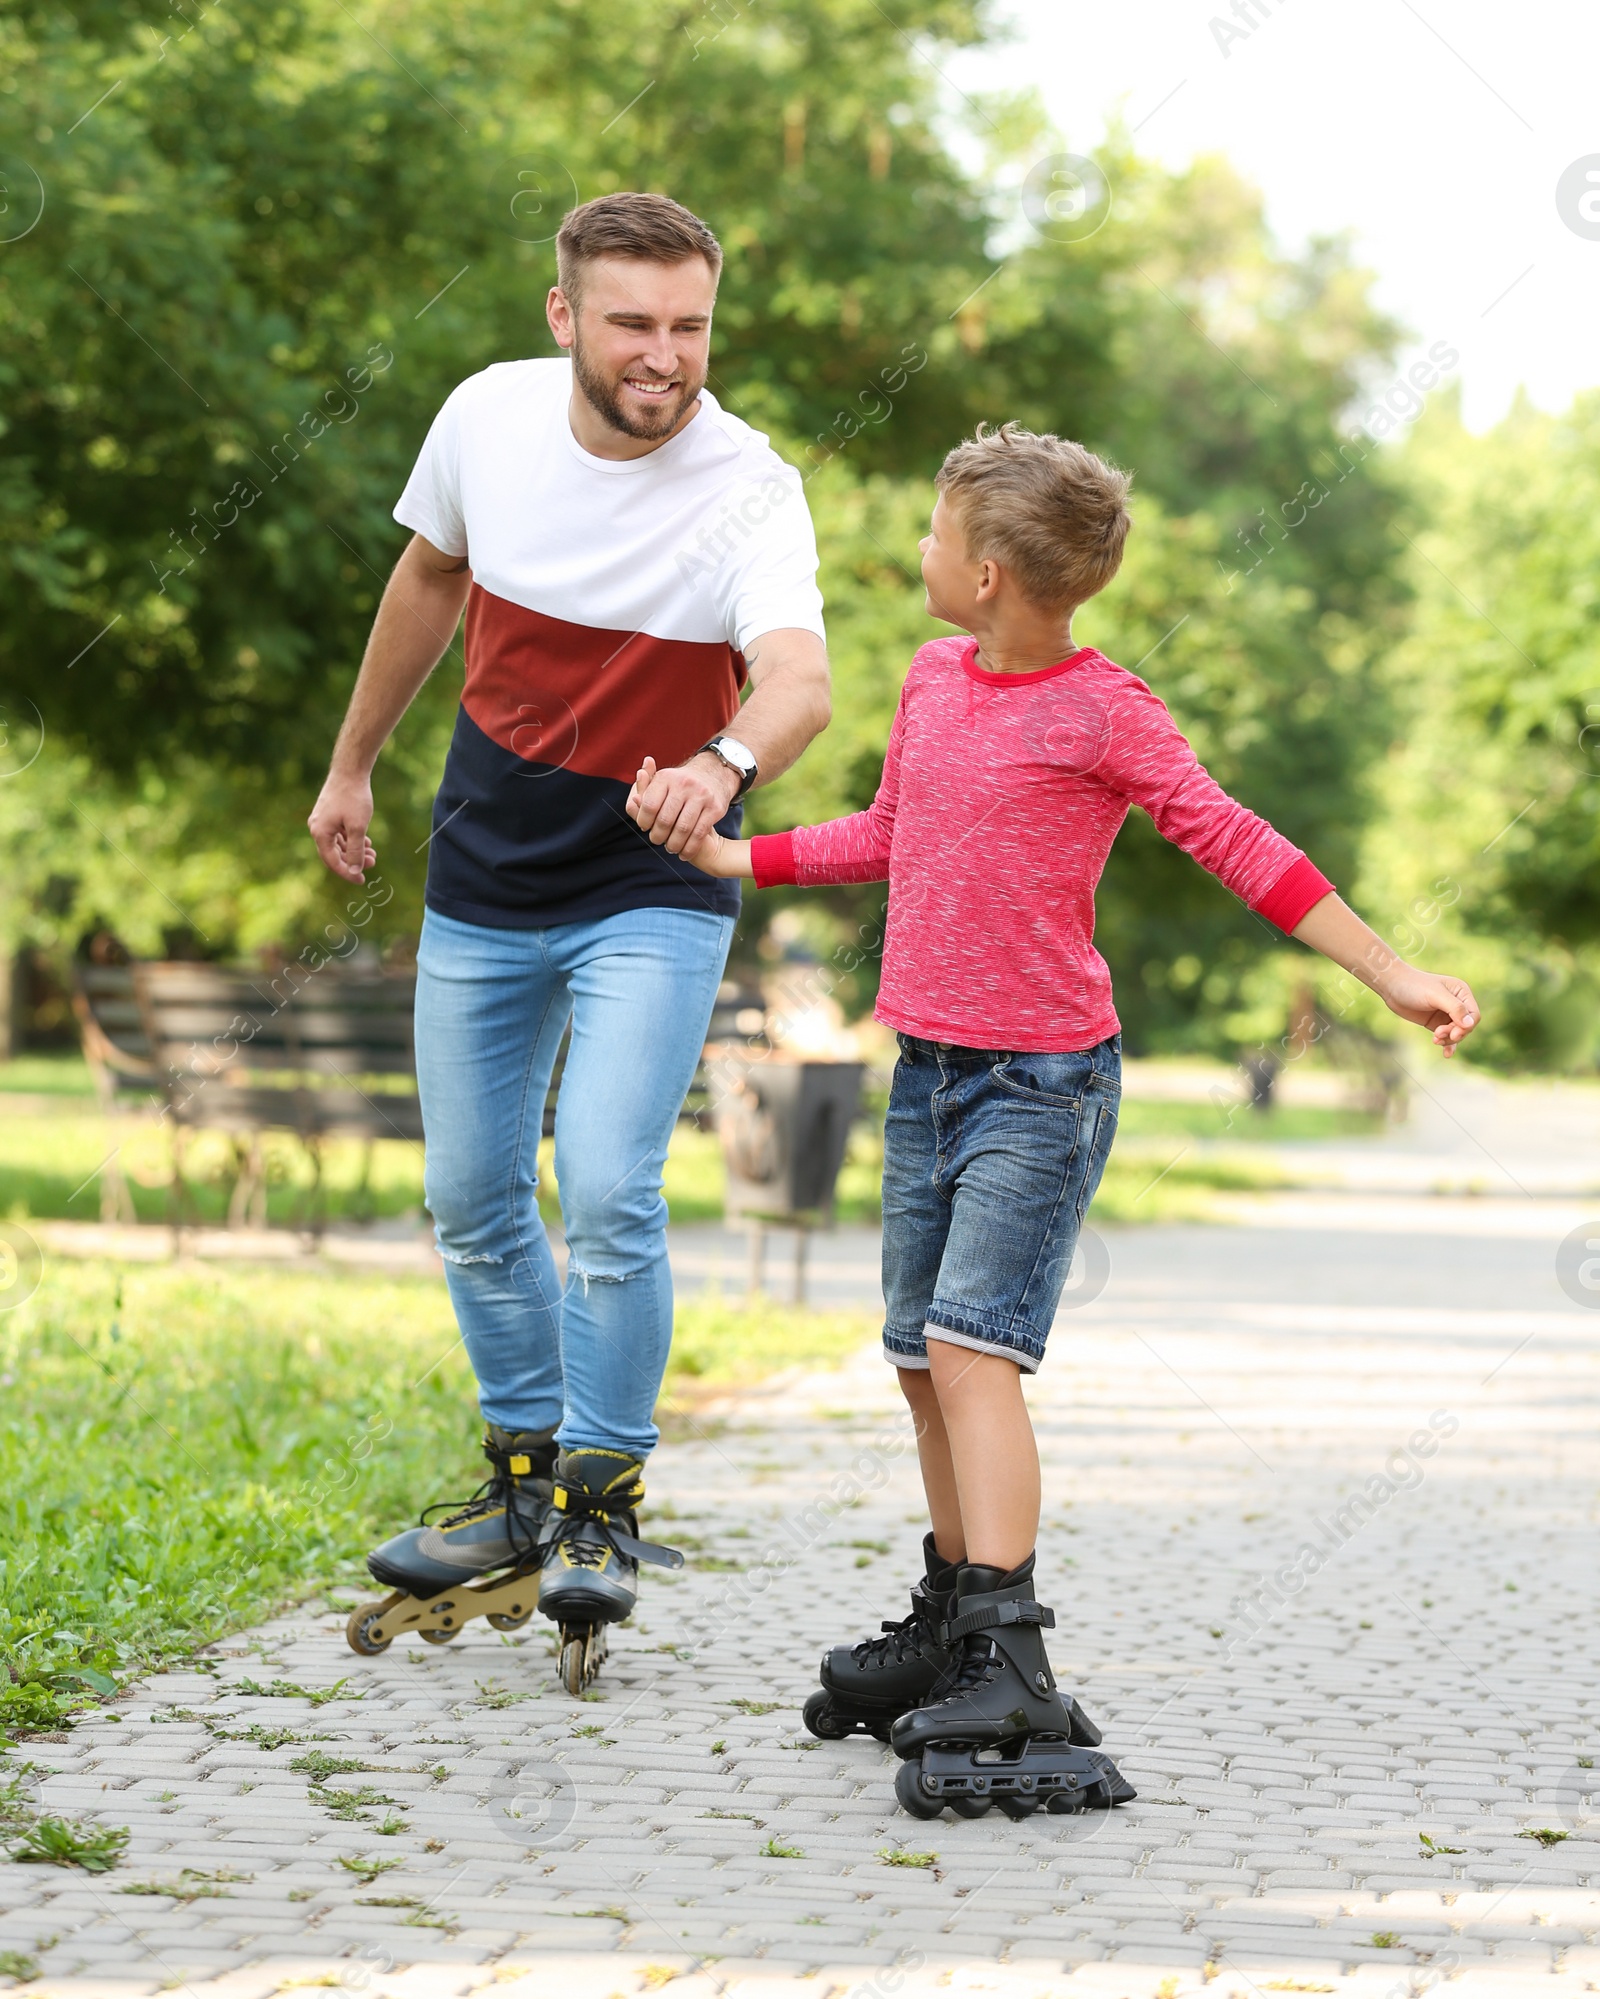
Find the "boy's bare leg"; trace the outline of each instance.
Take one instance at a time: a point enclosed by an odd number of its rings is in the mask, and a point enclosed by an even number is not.
[[[916,1429],[919,1459],[936,1550],[948,1562],[960,1562],[967,1555],[956,1481],[945,1424],[929,1370],[902,1368],[896,1370],[903,1395],[911,1409]]]
[[[930,1338],[928,1344],[931,1380],[954,1479],[967,1560],[1010,1572],[1035,1549],[1040,1509],[1040,1477],[1037,1447],[1022,1390],[1020,1366],[1008,1359]]]

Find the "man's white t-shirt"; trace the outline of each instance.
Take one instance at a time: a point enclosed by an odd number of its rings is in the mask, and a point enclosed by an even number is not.
[[[544,927],[656,904],[733,914],[737,885],[714,882],[650,844],[621,808],[643,756],[665,765],[683,761],[736,715],[746,650],[765,632],[795,627],[823,634],[815,540],[800,478],[756,432],[702,391],[696,415],[669,442],[635,460],[603,460],[581,449],[570,429],[571,364],[559,359],[497,364],[459,385],[434,421],[394,518],[471,565],[463,703],[435,810],[427,904],[461,920],[503,927]]]

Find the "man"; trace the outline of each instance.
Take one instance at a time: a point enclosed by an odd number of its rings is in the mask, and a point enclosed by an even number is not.
[[[700,1052],[738,910],[737,892],[677,858],[707,828],[737,834],[744,791],[786,770],[830,716],[815,542],[797,474],[704,388],[721,249],[701,220],[667,197],[621,192],[575,208],[561,227],[547,321],[569,358],[498,363],[455,389],[432,427],[394,517],[414,535],[390,579],[310,830],[329,869],[354,883],[372,863],[370,774],[379,751],[466,616],[466,686],[435,809],[418,971],[415,1048],[427,1147],[426,1193],[458,1320],[479,1384],[492,1477],[474,1500],[436,1526],[407,1529],[368,1558],[377,1579],[418,1601],[548,1546],[538,1607],[580,1633],[629,1614],[638,1583],[635,1509],[673,1324],[661,1181],[667,1145]],[[537,1153],[551,1069],[570,1018],[571,1036],[555,1125],[556,1170],[570,1258],[563,1289],[536,1206]],[[628,815],[629,790],[647,754],[661,767]]]

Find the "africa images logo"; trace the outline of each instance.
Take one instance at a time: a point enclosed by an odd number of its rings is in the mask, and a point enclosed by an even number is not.
[[[1561,175],[1556,185],[1556,206],[1562,221],[1576,234],[1589,240],[1600,242],[1600,154],[1593,154],[1576,159]]]

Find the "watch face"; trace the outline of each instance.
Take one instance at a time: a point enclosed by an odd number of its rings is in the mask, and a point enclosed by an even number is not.
[[[742,773],[752,772],[756,767],[756,759],[747,748],[733,739],[726,737],[717,738],[718,747],[726,759]]]

